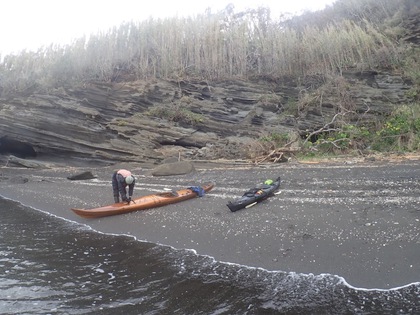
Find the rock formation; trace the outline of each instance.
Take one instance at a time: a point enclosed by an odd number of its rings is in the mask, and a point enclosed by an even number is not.
[[[294,133],[298,137],[323,126],[337,111],[337,100],[334,95],[324,94],[321,102],[315,102],[302,109],[292,108],[301,92],[315,90],[323,84],[314,76],[298,82],[290,79],[211,82],[188,81],[140,81],[104,83],[100,82],[77,87],[65,86],[47,93],[38,92],[1,99],[0,130],[0,153],[14,155],[24,158],[52,159],[61,157],[65,162],[110,163],[123,161],[132,162],[148,162],[157,164],[167,157],[174,156],[184,159],[246,159],[256,139],[268,134]],[[363,119],[375,120],[374,116],[388,113],[395,106],[408,102],[406,91],[411,87],[411,83],[399,75],[389,73],[350,71],[342,74],[348,85],[347,91],[353,111],[363,114]],[[168,119],[167,113],[179,115]]]

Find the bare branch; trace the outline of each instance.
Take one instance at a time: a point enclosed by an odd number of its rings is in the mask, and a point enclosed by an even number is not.
[[[345,113],[340,112],[340,113],[335,114],[331,121],[323,126],[323,127],[309,134],[306,138],[303,144],[304,145],[308,142],[311,137],[317,134],[319,134],[323,132],[332,131],[336,131],[340,129],[334,128],[327,128],[331,125],[332,125],[338,116],[343,116],[350,112],[343,112]]]

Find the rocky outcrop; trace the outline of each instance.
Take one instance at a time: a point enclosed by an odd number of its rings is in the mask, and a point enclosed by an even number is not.
[[[222,158],[235,159],[246,158],[256,139],[271,133],[292,133],[304,135],[325,125],[337,111],[338,101],[334,93],[324,93],[321,101],[310,103],[304,108],[294,109],[295,104],[303,91],[314,92],[322,85],[311,77],[299,82],[290,79],[211,82],[188,81],[140,81],[117,83],[93,83],[79,87],[65,87],[44,93],[37,93],[0,100],[0,153],[17,155],[25,159],[25,154],[42,159],[62,158],[63,163],[75,163],[79,161],[88,163],[149,162],[157,164],[169,156],[191,159],[211,159]],[[388,113],[396,106],[408,102],[406,90],[412,85],[401,76],[388,73],[350,71],[343,74],[349,86],[346,92],[351,100],[352,110],[363,114],[363,119],[374,120],[376,116]]]
[[[150,171],[150,175],[157,176],[166,176],[181,175],[188,174],[196,170],[193,164],[187,161],[176,161],[178,162],[167,163],[160,165],[157,166],[157,167]]]
[[[96,178],[95,174],[94,176],[91,171],[87,171],[73,175],[67,177],[68,180],[85,180],[92,179]]]

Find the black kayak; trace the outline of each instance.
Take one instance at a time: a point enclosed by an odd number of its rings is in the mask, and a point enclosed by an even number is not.
[[[229,209],[233,212],[244,208],[248,208],[266,199],[271,196],[273,196],[275,192],[279,189],[280,185],[280,176],[275,181],[268,185],[266,184],[260,185],[247,191],[242,197],[233,202],[229,201],[227,205]]]

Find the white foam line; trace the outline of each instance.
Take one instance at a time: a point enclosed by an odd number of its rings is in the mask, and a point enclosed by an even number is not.
[[[378,199],[385,204],[403,204],[409,202],[416,203],[420,203],[420,197],[408,196],[385,196],[382,194],[397,192],[390,190],[381,190],[381,193],[374,196],[368,196],[362,195],[373,191],[371,190],[351,190],[347,191],[346,196],[328,197],[322,197],[323,194],[327,194],[342,193],[338,191],[328,190],[322,190],[310,191],[307,189],[281,189],[282,194],[270,197],[272,199],[287,201],[300,204],[305,203],[337,204],[362,201],[375,203]],[[244,189],[240,188],[224,187],[216,186],[216,189],[213,190],[207,195],[213,198],[234,199],[240,198],[244,192]],[[188,187],[186,186],[182,187],[178,185],[155,184],[151,183],[145,184],[142,183],[135,186],[138,188],[155,192],[162,192],[168,189],[182,189]],[[87,181],[75,181],[72,183],[79,185],[102,187],[110,186],[109,181],[94,179]],[[308,194],[308,192],[318,195],[315,197],[306,197],[301,195]],[[299,195],[299,197],[287,196],[288,194],[295,195]],[[218,193],[215,191],[221,191],[226,193]]]
[[[278,196],[269,197],[270,200],[280,200],[300,204],[307,203],[326,204],[330,205],[335,204],[339,204],[353,202],[368,202],[375,203],[380,199],[380,204],[399,204],[399,205],[407,203],[420,203],[420,197],[392,197],[384,198],[380,196],[376,198],[354,197],[331,197],[327,198],[323,197],[318,197],[314,198],[308,197],[283,197],[282,195]],[[237,195],[223,193],[223,194],[211,192],[205,195],[211,198],[232,199],[237,199],[241,197]]]
[[[369,292],[374,291],[387,292],[392,291],[396,291],[413,285],[420,286],[420,282],[414,282],[401,286],[388,289],[374,288],[369,288],[371,289],[361,287],[357,287],[350,285],[343,277],[337,276],[341,278],[343,283],[350,288],[361,291]]]
[[[360,201],[367,202],[376,202],[380,198],[381,203],[390,204],[403,204],[409,202],[420,203],[420,197],[408,196],[387,196],[379,195],[371,197],[362,196],[357,196],[358,193],[363,192],[358,190],[348,192],[346,196],[328,197],[322,197],[322,193],[331,194],[331,191],[317,191],[317,197],[305,197],[301,194],[307,193],[307,190],[282,190],[281,194],[270,197],[270,199],[281,200],[296,203],[310,203],[333,204],[337,204]],[[244,190],[236,188],[224,188],[218,187],[216,191],[224,191],[227,193],[218,193],[214,191],[209,192],[208,195],[213,198],[233,199],[237,199],[241,197]],[[148,190],[154,192],[162,192],[168,189],[182,189],[174,185],[150,184],[146,185],[138,185],[137,188]],[[109,182],[103,181],[101,182],[89,182],[77,183],[84,185],[102,187],[109,186]],[[291,197],[287,196],[288,193],[301,195],[299,197]]]

